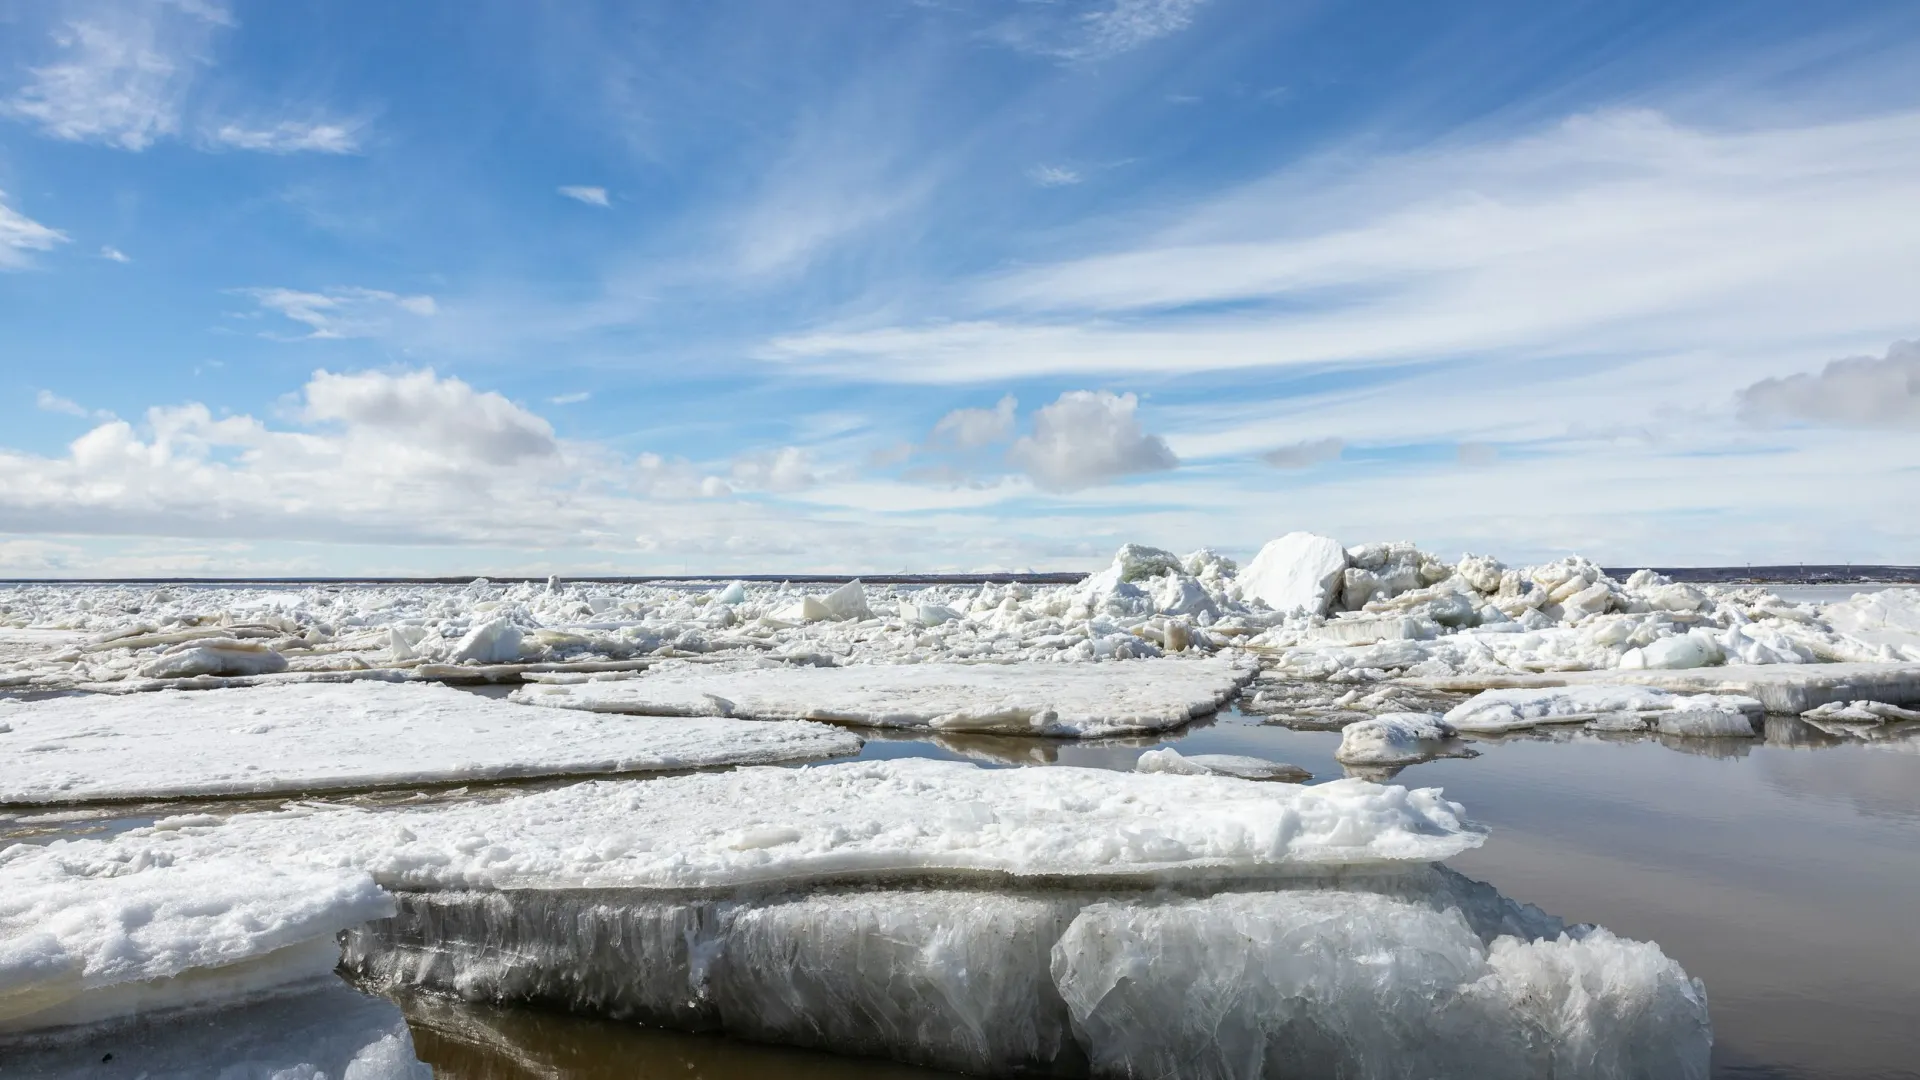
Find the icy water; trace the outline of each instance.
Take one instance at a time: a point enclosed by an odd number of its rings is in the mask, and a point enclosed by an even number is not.
[[[1840,741],[1790,719],[1774,718],[1763,741],[1634,739],[1565,733],[1475,742],[1481,756],[1420,764],[1400,772],[1396,782],[1443,787],[1494,831],[1484,848],[1452,861],[1454,868],[1565,918],[1601,923],[1626,936],[1657,941],[1708,987],[1716,1035],[1717,1078],[1856,1080],[1920,1077],[1920,795],[1920,739],[1877,746]],[[925,1070],[519,1009],[491,1009],[413,996],[401,1001],[423,1059],[442,1077],[471,1078],[871,1078],[939,1076]],[[1293,730],[1230,712],[1164,738],[1090,744],[987,737],[869,739],[863,757],[939,756],[1007,766],[1073,765],[1127,769],[1144,749],[1169,745],[1189,753],[1239,753],[1290,761],[1327,780],[1344,774],[1332,757],[1338,733]],[[111,814],[0,815],[0,841],[93,833],[143,824],[178,807],[124,808]],[[514,789],[357,797],[373,799],[488,797]]]

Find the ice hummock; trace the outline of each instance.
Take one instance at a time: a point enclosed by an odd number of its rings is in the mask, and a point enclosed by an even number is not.
[[[523,687],[512,694],[512,701],[566,709],[661,716],[727,716],[769,720],[817,720],[885,728],[922,728],[934,731],[1089,737],[1167,730],[1220,707],[1253,675],[1252,667],[1222,659],[1164,658],[1103,665],[1043,663],[866,665],[830,668],[702,664],[664,666],[636,678]]]
[[[858,753],[860,737],[825,725],[806,723],[759,724],[711,717],[668,721],[558,713],[495,700],[441,686],[376,681],[55,698],[0,706],[0,804],[43,804],[112,799],[195,797],[353,789],[561,775],[586,775],[804,761]]]

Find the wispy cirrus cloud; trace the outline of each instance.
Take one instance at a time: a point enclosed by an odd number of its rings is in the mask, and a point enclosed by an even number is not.
[[[221,124],[208,133],[207,141],[214,146],[240,150],[279,154],[310,152],[330,154],[353,154],[360,150],[359,130],[362,125],[357,122],[283,120],[260,126],[252,126],[234,123]]]
[[[57,245],[68,242],[68,236],[62,231],[42,224],[28,217],[8,204],[5,192],[0,191],[0,270],[17,270],[31,266],[31,253],[50,251]]]
[[[608,190],[603,186],[565,185],[557,188],[558,194],[586,205],[606,208],[611,206]]]
[[[316,292],[278,287],[258,287],[233,290],[252,299],[259,309],[255,314],[276,314],[307,329],[295,337],[319,340],[378,337],[394,329],[400,321],[430,318],[439,311],[434,296],[422,294],[406,295],[384,290],[356,287],[334,287]],[[282,336],[271,330],[266,336]]]

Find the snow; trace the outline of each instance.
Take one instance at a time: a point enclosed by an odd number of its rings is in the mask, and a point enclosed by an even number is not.
[[[267,674],[285,670],[289,664],[281,654],[258,642],[237,640],[230,638],[212,638],[175,645],[157,658],[140,667],[139,674],[146,678],[186,678],[203,675],[244,676]]]
[[[1311,772],[1294,765],[1251,756],[1214,754],[1183,755],[1170,747],[1145,752],[1136,760],[1135,771],[1143,773],[1166,773],[1182,775],[1218,775],[1258,781],[1302,782],[1311,778]]]
[[[598,781],[498,800],[368,812],[341,806],[303,805],[277,812],[237,815],[216,826],[194,819],[121,834],[102,849],[159,859],[243,857],[273,865],[365,870],[390,888],[697,888],[888,876],[1006,877],[1285,875],[1339,866],[1442,859],[1479,845],[1486,834],[1436,789],[1410,789],[1345,780],[1309,787],[1252,783],[1228,778],[1148,775],[1079,768],[989,769],[958,762],[898,758],[791,769],[755,768],[636,781]]]
[[[1342,739],[1334,757],[1344,764],[1378,766],[1406,764],[1430,759],[1445,752],[1444,742],[1456,736],[1455,729],[1435,713],[1388,713],[1351,724],[1342,729]]]
[[[151,1015],[139,1021],[92,1027],[63,1037],[40,1034],[31,1042],[0,1043],[10,1074],[46,1080],[245,1080],[319,1080],[322,1076],[350,1080],[432,1080],[432,1070],[417,1059],[407,1021],[393,1003],[355,991],[330,972],[249,1003],[211,1011]]]
[[[1301,611],[1316,615],[1325,614],[1343,583],[1343,575],[1348,565],[1347,552],[1337,541],[1310,533],[1293,532],[1267,543],[1239,576],[1242,595],[1249,600],[1258,599],[1276,611]]]
[[[0,851],[0,1033],[89,1023],[127,1014],[234,1000],[329,972],[338,958],[334,937],[341,930],[393,913],[393,902],[364,871],[283,864],[208,854],[172,862],[113,844],[56,844],[44,848],[22,844]]]
[[[0,803],[62,803],[106,799],[168,798],[367,788],[537,776],[602,774],[810,760],[858,753],[860,738],[822,724],[761,723],[706,717],[668,721],[554,712],[498,701],[442,686],[369,681],[126,695],[70,696],[0,707]]]
[[[638,678],[523,687],[511,695],[515,702],[565,709],[664,716],[720,715],[768,720],[805,719],[878,727],[1077,737],[1091,737],[1166,730],[1221,707],[1253,673],[1251,668],[1220,659],[1163,658],[1095,665],[1046,663],[865,665],[829,668],[727,665],[663,665]]]
[[[1754,698],[1728,694],[1683,695],[1642,686],[1601,684],[1535,689],[1497,689],[1485,691],[1453,708],[1445,716],[1446,721],[1461,732],[1497,733],[1548,724],[1581,723],[1603,718],[1611,730],[1623,728],[1622,720],[1654,722],[1663,733],[1683,735],[1753,736],[1752,720],[1762,712],[1762,704]]]

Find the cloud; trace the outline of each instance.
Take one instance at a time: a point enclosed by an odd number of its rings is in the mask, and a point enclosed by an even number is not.
[[[359,124],[343,122],[308,122],[284,120],[261,127],[252,127],[231,123],[220,124],[206,136],[211,144],[220,147],[277,154],[312,152],[331,154],[353,154],[359,150]]]
[[[808,454],[801,448],[789,446],[777,450],[745,455],[734,460],[730,474],[733,487],[779,493],[797,492],[817,483]]]
[[[100,250],[100,257],[117,263],[125,264],[132,262],[131,258],[117,248],[110,245],[103,245]]]
[[[999,24],[988,36],[1018,51],[1074,62],[1095,61],[1119,55],[1185,29],[1205,0],[1113,0],[1064,19],[1045,6]]]
[[[1764,422],[1796,421],[1818,425],[1920,429],[1920,342],[1906,341],[1892,343],[1884,357],[1861,356],[1831,361],[1817,374],[1805,373],[1759,381],[1738,392],[1738,406],[1743,418]]]
[[[549,403],[562,406],[582,403],[590,399],[592,392],[582,391],[554,395],[548,399]]]
[[[74,402],[48,390],[40,389],[36,396],[36,406],[38,410],[81,417],[89,415],[88,410]]]
[[[1337,437],[1328,437],[1295,443],[1268,451],[1261,455],[1261,460],[1271,467],[1286,469],[1300,469],[1341,458],[1344,448],[1343,440]]]
[[[557,456],[559,449],[550,424],[496,393],[477,391],[457,377],[438,378],[432,368],[400,375],[371,372],[339,375],[317,370],[305,389],[304,419],[314,424],[338,424],[357,435],[376,437],[451,461],[497,467]]]
[[[1464,441],[1456,445],[1456,459],[1460,464],[1471,467],[1486,467],[1498,462],[1500,455],[1498,448],[1490,443],[1474,441]]]
[[[1010,394],[1003,396],[993,409],[966,408],[949,412],[935,424],[928,444],[935,447],[950,447],[960,450],[976,449],[1007,439],[1013,433],[1017,400]]]
[[[29,69],[30,81],[0,105],[0,113],[37,124],[44,135],[68,141],[99,143],[131,151],[142,151],[158,140],[178,134],[185,101],[212,29],[221,23],[206,16],[215,9],[186,5],[136,4],[101,13],[102,18],[65,23],[50,35],[61,56],[57,61]]]
[[[0,270],[21,269],[31,265],[30,252],[47,251],[69,239],[64,232],[43,225],[25,216],[7,204],[4,190],[0,192]]]
[[[564,185],[556,189],[559,194],[587,205],[602,207],[610,207],[609,193],[605,187],[590,186]]]
[[[1035,412],[1033,434],[1018,439],[1008,452],[1008,461],[1025,471],[1040,488],[1051,491],[1069,491],[1104,483],[1126,475],[1172,469],[1179,463],[1162,438],[1142,431],[1136,417],[1137,399],[1133,394],[1117,395],[1103,391],[1070,391]]]
[[[426,318],[437,314],[438,305],[431,295],[404,295],[387,291],[355,287],[332,288],[317,293],[276,287],[234,290],[253,299],[263,311],[275,313],[307,328],[308,332],[298,336],[307,339],[336,339],[378,337],[393,328],[396,318]]]
[[[1065,167],[1049,165],[1039,165],[1029,170],[1028,175],[1032,181],[1042,187],[1055,187],[1076,185],[1082,182],[1083,176],[1075,170]]]

